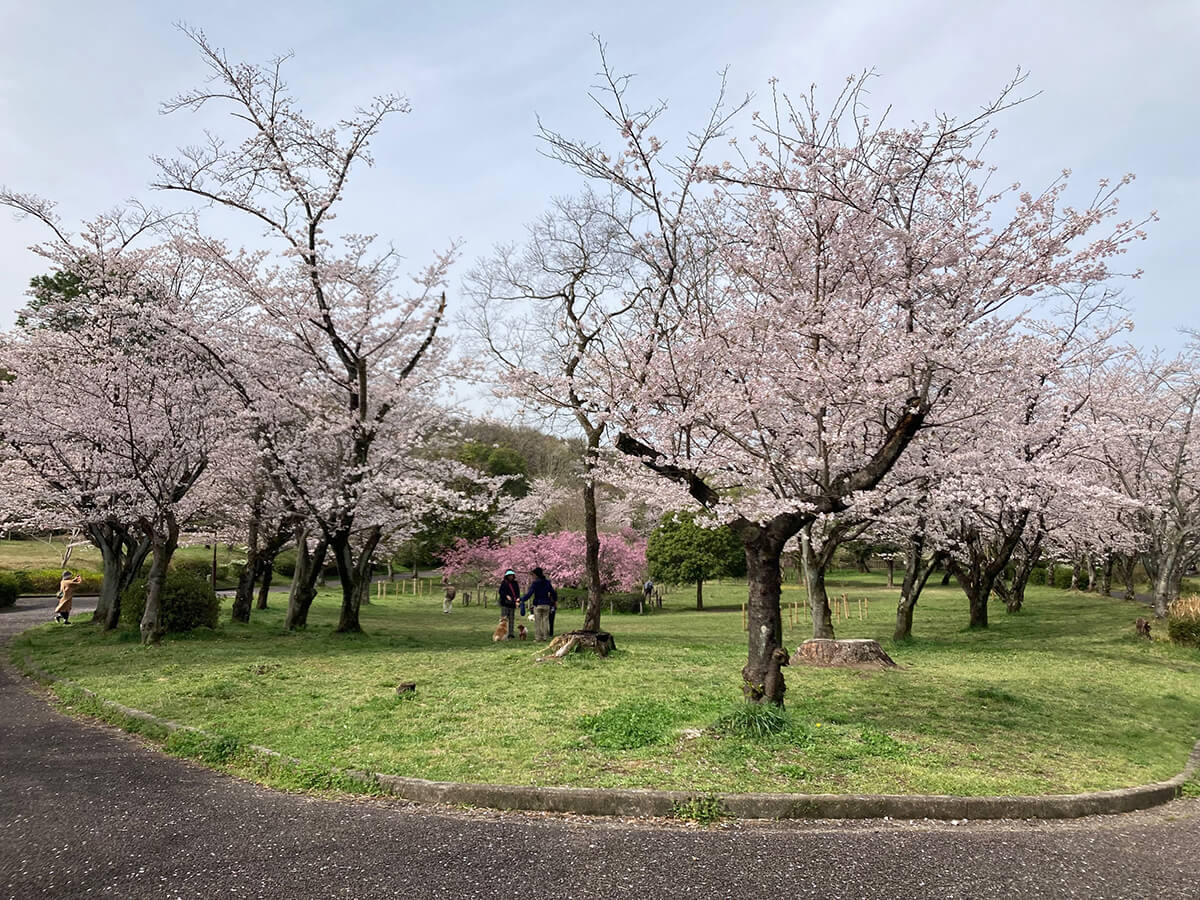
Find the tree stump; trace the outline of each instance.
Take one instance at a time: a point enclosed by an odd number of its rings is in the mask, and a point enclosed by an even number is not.
[[[877,669],[895,667],[896,663],[885,652],[877,641],[870,639],[835,640],[829,639],[809,639],[799,646],[790,659],[791,665],[802,665],[832,667],[877,668]]]
[[[606,657],[616,646],[611,634],[604,632],[572,631],[556,636],[547,647],[541,659],[560,659],[572,652],[592,652],[602,657]]]
[[[1151,624],[1149,620],[1140,617],[1136,620],[1135,625],[1136,633],[1141,637],[1147,639],[1151,639]]]

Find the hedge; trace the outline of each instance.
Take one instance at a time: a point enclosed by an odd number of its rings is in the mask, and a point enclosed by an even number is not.
[[[20,585],[18,580],[13,574],[5,573],[0,573],[0,608],[2,608],[15,605],[17,599],[20,593]]]
[[[161,600],[162,627],[166,633],[184,633],[198,627],[215,628],[218,623],[220,602],[213,589],[206,579],[188,571],[168,571]],[[138,626],[145,611],[147,582],[145,578],[134,581],[123,593],[121,599],[121,620],[126,624]]]
[[[19,594],[32,595],[57,595],[62,578],[63,569],[41,569],[39,570],[17,570],[7,574],[15,579]],[[102,573],[91,571],[73,571],[73,575],[82,576],[82,582],[76,589],[76,594],[99,594],[102,578]]]

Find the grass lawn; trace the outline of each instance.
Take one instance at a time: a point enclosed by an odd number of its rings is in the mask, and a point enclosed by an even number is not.
[[[437,597],[392,597],[362,609],[363,637],[332,634],[338,606],[333,590],[319,596],[305,634],[284,633],[282,597],[247,626],[222,625],[221,629],[142,648],[132,630],[105,635],[89,627],[39,627],[14,640],[14,656],[28,651],[41,666],[121,703],[228,737],[228,746],[254,742],[325,767],[348,767],[441,780],[550,785],[649,787],[709,791],[939,793],[970,795],[1080,792],[1156,781],[1178,773],[1200,732],[1200,651],[1136,640],[1131,624],[1143,609],[1109,598],[1031,587],[1024,613],[1008,616],[997,603],[989,631],[966,632],[967,602],[958,588],[929,588],[918,605],[912,643],[891,644],[896,598],[879,577],[837,573],[829,591],[872,599],[868,616],[836,623],[839,636],[878,638],[901,668],[884,672],[787,668],[787,716],[759,737],[736,725],[746,641],[740,607],[745,585],[707,585],[705,612],[695,612],[693,589],[681,588],[654,614],[605,617],[619,649],[607,661],[579,655],[560,663],[538,663],[533,642],[491,643],[496,609],[457,608],[447,617]],[[564,609],[557,618],[559,632],[581,625],[581,613]],[[812,632],[803,620],[786,632],[793,647]],[[394,693],[398,681],[417,681],[417,692],[405,700]],[[784,600],[803,602],[803,593],[788,584]]]

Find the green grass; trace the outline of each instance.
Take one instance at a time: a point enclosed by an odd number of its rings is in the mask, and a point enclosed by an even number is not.
[[[52,539],[31,539],[27,540],[5,539],[0,540],[0,571],[59,569],[67,541],[61,536],[56,536]],[[66,568],[76,571],[82,570],[101,571],[103,566],[100,551],[90,544],[74,547]],[[212,550],[201,545],[179,547],[173,558],[174,562],[189,561],[212,561]],[[232,549],[228,544],[219,544],[217,555],[218,566],[225,566],[234,561],[244,562],[246,557],[245,550]],[[231,588],[236,586],[236,581],[218,582],[218,588]]]
[[[333,591],[322,592],[301,635],[282,631],[282,597],[245,627],[229,624],[144,649],[130,630],[105,635],[89,627],[34,629],[14,641],[17,654],[28,650],[42,667],[111,699],[219,736],[170,749],[277,785],[342,788],[333,769],[344,768],[444,780],[527,784],[680,789],[699,794],[727,791],[942,793],[965,795],[1055,793],[1105,789],[1169,778],[1181,769],[1200,730],[1200,651],[1134,639],[1132,625],[1141,608],[1098,596],[1031,588],[1024,613],[1007,616],[997,604],[989,631],[966,631],[966,600],[956,588],[930,588],[918,606],[912,642],[891,644],[896,592],[878,578],[838,573],[829,590],[872,598],[868,617],[835,623],[840,637],[878,638],[901,668],[882,672],[787,668],[787,712],[746,710],[739,696],[746,649],[740,606],[745,587],[730,583],[706,586],[706,611],[693,611],[691,589],[680,589],[653,615],[605,617],[618,645],[610,659],[573,655],[561,663],[538,663],[533,642],[491,643],[496,610],[471,607],[443,616],[439,597],[391,597],[362,609],[363,636],[335,635],[337,604]],[[244,752],[254,743],[306,761],[303,771]],[[559,632],[581,625],[580,611],[563,610],[557,620]],[[802,619],[796,627],[784,625],[793,648],[811,632]],[[397,696],[395,685],[415,680],[416,694]],[[804,594],[787,585],[784,600],[801,602]]]

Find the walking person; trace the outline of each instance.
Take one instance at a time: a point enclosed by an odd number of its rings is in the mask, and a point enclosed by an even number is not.
[[[69,618],[73,602],[73,597],[76,586],[82,583],[82,575],[72,576],[72,572],[64,570],[62,574],[58,595],[59,601],[55,609],[54,621],[69,625]]]
[[[541,642],[549,641],[551,634],[550,620],[556,594],[551,584],[540,567],[536,567],[532,570],[534,578],[521,598],[522,602],[532,598],[535,627],[535,639]]]
[[[442,585],[444,590],[443,609],[443,614],[450,614],[453,601],[456,595],[456,587],[451,583],[447,574],[443,574],[442,579]]]
[[[515,640],[515,618],[517,605],[520,600],[520,590],[514,569],[508,568],[498,589],[499,597],[499,602],[502,612],[502,616],[507,622],[507,629],[506,640]]]

